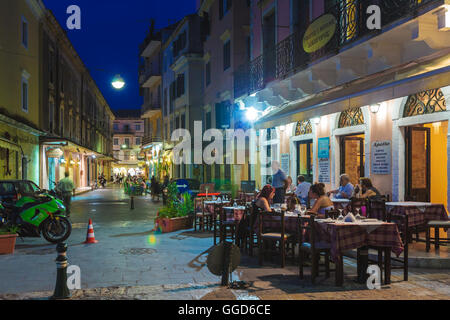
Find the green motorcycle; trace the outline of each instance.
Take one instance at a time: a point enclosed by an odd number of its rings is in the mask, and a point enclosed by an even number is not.
[[[40,237],[41,235],[48,241],[52,243],[56,243],[64,241],[70,236],[72,229],[71,223],[65,215],[65,208],[62,201],[47,193],[38,193],[33,196],[22,196],[15,204],[4,202],[0,205],[0,213],[3,217],[3,223],[8,226],[19,226],[19,236],[24,237]]]

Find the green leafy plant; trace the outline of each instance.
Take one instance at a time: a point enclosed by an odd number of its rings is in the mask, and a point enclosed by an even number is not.
[[[21,227],[14,225],[12,226],[8,226],[0,227],[0,235],[6,235],[13,234],[17,234]]]
[[[169,218],[182,217],[186,216],[194,210],[194,204],[191,196],[188,192],[183,194],[179,197],[178,189],[176,183],[174,182],[169,184],[167,188],[167,197],[166,206],[162,208],[159,212],[159,217],[164,218]]]

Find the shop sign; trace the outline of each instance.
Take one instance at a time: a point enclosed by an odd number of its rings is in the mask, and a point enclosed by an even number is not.
[[[52,148],[46,152],[47,156],[47,157],[52,158],[60,158],[64,154],[62,150],[59,148]]]
[[[285,154],[281,154],[281,170],[287,174],[289,174],[290,162],[290,154],[288,153],[283,153]]]
[[[321,159],[329,159],[329,152],[330,138],[328,137],[324,138],[319,138],[318,141],[318,158]]]
[[[371,173],[379,175],[387,175],[391,174],[391,141],[376,141],[372,143],[371,154]]]
[[[312,53],[324,47],[333,37],[336,31],[337,22],[335,17],[331,14],[325,14],[314,21],[310,24],[305,33],[303,39],[303,48],[306,53]]]
[[[318,164],[319,174],[318,178],[319,182],[324,183],[329,183],[331,182],[330,175],[330,160],[328,159],[322,158],[324,159],[318,159]]]

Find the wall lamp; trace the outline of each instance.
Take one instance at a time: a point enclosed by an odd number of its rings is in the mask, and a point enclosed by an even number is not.
[[[378,113],[379,110],[381,105],[378,103],[376,104],[374,104],[370,105],[370,111],[375,114]]]

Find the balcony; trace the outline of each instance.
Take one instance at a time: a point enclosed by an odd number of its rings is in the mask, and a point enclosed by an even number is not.
[[[262,55],[237,69],[234,76],[234,94],[236,98],[252,94],[264,89],[272,80],[283,80],[312,66],[337,55],[346,50],[369,40],[374,37],[381,34],[385,27],[397,22],[395,26],[401,25],[418,16],[424,7],[435,5],[435,7],[446,2],[442,0],[381,0],[377,2],[381,10],[382,30],[368,30],[367,25],[367,7],[374,4],[374,0],[340,0],[336,5],[327,9],[325,14],[332,14],[336,20],[336,31],[331,40],[322,48],[312,53],[307,53],[303,47],[303,38],[306,30],[299,30],[278,43],[274,48],[265,49]],[[354,57],[346,57],[347,66],[353,64],[352,68],[356,68]]]
[[[158,136],[147,136],[142,139],[142,147],[148,147],[155,144],[159,144],[163,142],[163,141],[162,137]]]
[[[159,33],[155,35],[151,31],[147,36],[143,43],[139,45],[139,50],[141,57],[150,57],[154,54],[155,50],[160,48],[161,44],[161,37],[160,33]]]
[[[139,82],[141,86],[142,87],[149,88],[153,86],[159,81],[161,81],[161,73],[158,71],[153,70],[149,70],[145,68],[145,65],[141,65],[139,68]]]
[[[159,114],[162,112],[161,103],[152,104],[144,103],[141,107],[141,119],[151,118],[155,115]]]

